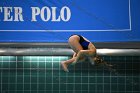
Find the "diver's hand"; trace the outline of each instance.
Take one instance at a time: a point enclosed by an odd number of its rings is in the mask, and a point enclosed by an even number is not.
[[[81,58],[80,60],[74,60],[76,61],[72,62],[72,65],[75,65],[76,63],[85,62],[85,58]]]

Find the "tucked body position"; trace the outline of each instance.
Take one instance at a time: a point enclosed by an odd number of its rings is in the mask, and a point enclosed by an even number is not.
[[[68,65],[73,64],[77,64],[75,63],[86,61],[84,60],[88,61],[87,60],[93,65],[96,63],[97,63],[102,61],[100,57],[99,59],[98,56],[96,54],[96,48],[89,40],[84,37],[80,35],[72,35],[68,40],[68,42],[70,46],[74,52],[73,57],[71,59],[61,62],[62,67],[64,71],[69,72],[68,67]]]

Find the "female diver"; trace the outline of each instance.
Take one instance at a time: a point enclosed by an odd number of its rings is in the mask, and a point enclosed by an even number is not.
[[[67,66],[68,68],[68,65],[72,63],[72,64],[76,64],[75,63],[84,61],[88,59],[88,61],[90,61],[92,65],[96,63],[102,62],[102,59],[97,56],[96,53],[96,49],[94,45],[87,39],[84,37],[80,35],[73,35],[69,38],[68,42],[73,51],[75,52],[72,58],[68,60],[61,62],[62,67],[64,71],[69,72]]]

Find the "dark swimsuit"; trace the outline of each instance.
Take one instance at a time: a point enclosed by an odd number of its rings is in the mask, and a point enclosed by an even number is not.
[[[91,43],[87,41],[80,35],[76,35],[79,36],[80,39],[79,42],[83,49],[83,50],[87,50],[88,49],[88,45]],[[73,36],[73,35],[72,34],[72,36]]]
[[[91,43],[87,41],[80,35],[77,35],[80,37],[80,41],[79,42],[83,49],[86,50],[88,49],[88,45]]]

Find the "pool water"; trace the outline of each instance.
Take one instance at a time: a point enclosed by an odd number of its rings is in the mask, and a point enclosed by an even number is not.
[[[108,69],[107,67],[103,66],[93,66],[88,62],[78,63],[75,65],[71,65],[67,68],[69,68],[69,73],[64,72],[61,67],[60,62],[68,59],[71,57],[65,56],[0,56],[0,93],[140,93],[140,56],[102,56],[103,59],[107,62],[113,65],[112,69]]]

